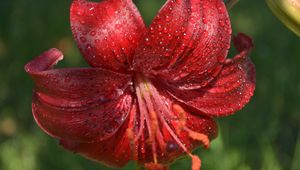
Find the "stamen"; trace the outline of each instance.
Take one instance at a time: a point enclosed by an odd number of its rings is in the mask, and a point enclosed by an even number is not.
[[[152,143],[153,143],[152,147],[155,147],[155,148],[152,149],[153,151],[154,162],[157,163],[157,155],[156,150],[156,144],[155,140],[157,136],[158,126],[158,122],[156,112],[152,111],[150,111],[151,123],[151,129],[153,133],[152,137],[151,138]]]
[[[164,117],[165,115],[170,119],[176,119],[176,117],[170,112],[169,108],[167,108],[166,104],[162,101],[161,96],[154,86],[150,83],[148,83],[148,87],[151,91],[153,93],[151,93],[154,99],[154,101],[158,107],[158,108],[162,108],[163,109],[162,112],[164,113]],[[149,81],[147,78],[146,81]]]
[[[137,142],[141,136],[143,132],[144,128],[144,124],[145,120],[144,114],[140,114],[140,118],[139,123],[140,127],[139,128],[138,133],[135,138],[134,141]]]
[[[180,140],[174,132],[170,127],[168,124],[160,114],[159,113],[159,117],[161,121],[168,131],[173,138],[176,142],[183,150],[184,151],[187,153],[189,153],[189,152],[186,147],[182,144]]]
[[[176,128],[176,133],[179,134],[180,134],[181,130],[186,126],[186,123],[187,119],[185,110],[179,105],[177,104],[173,104],[173,111],[179,115],[179,121],[178,123],[179,127],[177,126],[175,126],[179,128]]]
[[[166,151],[167,144],[166,143],[164,140],[164,138],[161,131],[159,129],[157,132],[156,139],[158,142],[160,148],[162,152]]]
[[[210,141],[207,135],[200,133],[194,131],[189,129],[190,128],[185,127],[184,130],[186,130],[188,132],[189,136],[190,137],[195,140],[197,140],[203,143],[203,144],[206,149],[209,148],[210,142]]]
[[[143,98],[150,114],[150,118],[148,121],[146,117],[146,121],[148,125],[149,127],[150,125],[149,136],[150,141],[152,144],[152,148],[154,163],[157,163],[157,159],[156,142],[155,138],[156,136],[156,132],[158,128],[157,114],[156,113],[152,104],[151,99],[149,95],[150,92],[148,87],[147,86],[147,82],[143,82],[142,84],[138,84],[140,85],[139,87],[142,92],[146,92],[141,94],[143,94]],[[144,116],[148,117],[148,114],[147,114]],[[152,121],[149,121],[150,120]]]
[[[132,155],[134,160],[137,160],[138,154],[136,150],[134,138],[134,134],[133,130],[135,125],[134,121],[136,117],[136,108],[134,107],[130,113],[129,124],[129,126],[126,131],[128,137],[130,142],[130,147]]]
[[[192,159],[192,170],[200,170],[201,166],[201,161],[199,157],[195,155],[189,154],[189,155]]]
[[[188,132],[189,136],[190,137],[195,140],[202,142],[205,148],[209,148],[210,142],[210,141],[207,135],[200,133],[194,131],[185,126],[187,120],[186,113],[183,108],[179,105],[178,104],[174,104],[173,106],[173,110],[178,114],[179,114],[179,127],[181,131],[183,129]]]
[[[136,160],[137,160],[138,156],[137,157],[137,153],[135,149],[136,147],[135,148],[134,134],[132,129],[130,128],[129,127],[126,131],[127,135],[129,139],[130,143],[131,154],[133,155],[133,159]]]
[[[145,109],[146,107],[143,101],[139,87],[136,87],[136,91],[138,100],[139,102],[138,101],[140,112],[140,117],[144,117],[144,119],[146,114],[147,116],[147,110]],[[143,131],[143,128],[145,128],[141,126],[145,124],[141,122],[140,130],[138,131]],[[148,127],[149,129],[151,128],[149,127]]]
[[[164,137],[161,131],[160,126],[166,129],[173,139],[177,147],[180,148],[191,157],[192,161],[192,170],[199,170],[201,166],[201,161],[199,157],[190,153],[190,152],[177,136],[181,130],[185,130],[192,139],[201,141],[205,147],[209,147],[209,140],[207,136],[203,134],[195,132],[186,127],[187,118],[186,113],[180,105],[176,104],[172,105],[173,111],[178,114],[174,116],[174,114],[167,104],[167,103],[162,100],[161,96],[155,87],[151,83],[150,81],[145,78],[144,81],[141,77],[137,76],[136,83],[136,92],[138,100],[140,111],[140,128],[136,137],[134,141],[135,141],[142,135],[144,126],[143,121],[146,121],[147,130],[148,130],[149,139],[148,139],[152,146],[153,162],[151,163],[147,163],[144,165],[146,169],[153,170],[167,170],[167,167],[163,165],[158,163],[157,156],[157,141],[162,152],[166,152],[167,145],[165,141],[164,142]],[[129,136],[133,132],[128,132]],[[166,119],[170,120],[169,124]]]

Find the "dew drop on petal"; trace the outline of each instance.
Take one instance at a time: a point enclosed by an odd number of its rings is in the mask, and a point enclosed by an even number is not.
[[[150,44],[151,46],[150,40],[150,39],[151,38],[147,37],[145,39],[145,44],[149,46]]]
[[[116,24],[116,29],[120,29],[121,27],[121,25],[120,24]]]
[[[84,43],[88,40],[84,37],[80,37],[80,41],[83,43]]]
[[[222,27],[226,25],[225,24],[223,20],[219,20],[220,27],[221,25]]]
[[[167,15],[166,14],[165,20],[168,22],[171,20],[171,17]]]
[[[86,22],[83,20],[82,20],[79,22],[83,25],[85,25]]]
[[[83,11],[79,9],[78,8],[77,14],[76,12],[77,16],[82,16],[83,15]]]
[[[93,36],[97,35],[96,34],[96,31],[91,31],[90,35]]]
[[[205,17],[203,17],[202,20],[204,24],[207,24],[208,22],[207,18]]]
[[[151,25],[150,30],[150,32],[153,33],[155,32],[154,26],[153,28]]]

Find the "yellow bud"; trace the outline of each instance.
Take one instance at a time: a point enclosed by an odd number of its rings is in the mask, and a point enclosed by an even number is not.
[[[286,26],[300,37],[300,0],[265,0],[272,11]]]

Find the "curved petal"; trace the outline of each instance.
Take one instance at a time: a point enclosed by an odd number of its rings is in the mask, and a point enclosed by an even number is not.
[[[43,130],[54,137],[83,141],[100,140],[114,134],[118,128],[122,125],[130,110],[132,103],[132,98],[130,88],[131,77],[128,75],[121,74],[101,69],[93,68],[69,69],[50,69],[58,60],[62,59],[62,53],[56,49],[51,49],[27,64],[25,67],[26,72],[32,77],[35,83],[35,87],[32,106],[32,111],[36,121]]]
[[[223,1],[219,0],[168,0],[154,20],[149,29],[147,34],[144,39],[142,45],[138,48],[134,58],[134,66],[136,70],[140,70],[146,74],[158,75],[159,78],[181,89],[196,89],[204,86],[214,78],[218,74],[227,55],[230,45],[231,27],[227,11]]]
[[[125,166],[131,158],[131,153],[129,140],[122,129],[122,133],[117,133],[113,137],[103,141],[99,142],[86,143],[82,142],[67,140],[63,139],[59,142],[64,148],[71,151],[82,155],[89,159],[96,161],[111,167],[115,167],[119,168]]]
[[[232,59],[227,59],[226,63],[220,73],[215,79],[214,81],[204,88],[197,90],[179,90],[174,88],[169,92],[177,99],[183,103],[187,105],[197,109],[207,114],[215,116],[225,116],[231,114],[240,109],[244,107],[246,103],[248,103],[254,92],[255,88],[255,68],[253,64],[250,59],[247,55],[253,46],[252,42],[250,38],[243,34],[239,34],[234,40],[237,49],[240,53]]]
[[[106,0],[99,2],[93,2],[85,0],[73,0],[70,13],[70,16],[72,31],[79,48],[86,60],[91,66],[104,68],[120,72],[124,72],[129,69],[132,62],[132,55],[140,39],[146,28],[138,11],[131,0]]]
[[[128,115],[127,119],[117,133],[113,136],[103,141],[97,142],[82,142],[74,141],[63,139],[60,140],[60,144],[66,149],[71,151],[82,155],[88,158],[112,167],[121,167],[126,165],[131,158],[132,160],[132,154],[130,146],[130,141],[126,133],[127,127],[131,126],[133,123]],[[136,107],[134,103],[130,113],[130,115],[136,112]]]
[[[180,125],[182,122],[178,119],[168,119],[170,113],[177,117],[180,115],[176,111],[172,110],[172,106],[178,103],[171,96],[159,87],[154,89],[159,91],[153,91],[153,86],[151,85],[149,89],[155,97],[159,92],[159,99],[153,103],[161,117],[159,125],[159,129],[156,133],[155,143],[152,138],[150,138],[148,129],[146,124],[149,123],[149,118],[141,119],[144,123],[139,122],[141,115],[141,111],[137,106],[137,104],[133,104],[133,106],[127,120],[114,136],[105,140],[96,142],[81,142],[63,139],[61,140],[61,144],[67,149],[71,151],[85,156],[90,159],[100,162],[113,167],[122,167],[130,160],[135,160],[142,164],[153,163],[153,144],[155,145],[158,163],[167,164],[175,160],[179,156],[184,154],[184,151],[182,147],[186,148],[189,152],[195,148],[204,144],[201,142],[192,138],[184,129],[188,129],[190,131],[207,135],[209,139],[215,138],[217,134],[217,126],[215,122],[212,118],[202,114],[199,114],[199,110],[188,108],[186,108],[185,119],[184,120],[186,125],[182,132],[177,133],[175,129],[180,129]],[[132,137],[128,131],[129,130],[133,132]],[[164,110],[168,108],[168,113]],[[153,124],[153,119],[150,120]],[[151,133],[155,133],[153,130]]]

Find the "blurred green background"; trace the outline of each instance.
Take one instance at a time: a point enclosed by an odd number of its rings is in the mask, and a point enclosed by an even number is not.
[[[257,88],[254,96],[251,101],[243,110],[232,116],[218,119],[220,130],[219,137],[213,141],[211,148],[207,150],[200,149],[196,151],[203,161],[203,170],[300,170],[300,57],[300,39],[279,22],[272,14],[263,0],[243,0],[230,11],[233,33],[244,32],[252,36],[256,47],[251,56],[256,66],[257,72]],[[48,136],[39,129],[35,123],[31,114],[31,99],[33,83],[23,69],[24,64],[49,48],[55,47],[61,49],[65,53],[65,58],[58,66],[63,67],[87,66],[81,56],[72,39],[69,24],[69,7],[72,0],[0,0],[0,170],[52,170],[56,169],[73,170],[106,170],[110,169],[62,149],[56,140]],[[147,23],[149,23],[164,2],[160,0],[140,0],[136,3]],[[190,158],[183,158],[171,166],[172,170],[190,169]],[[135,165],[131,162],[124,169],[134,169]]]

